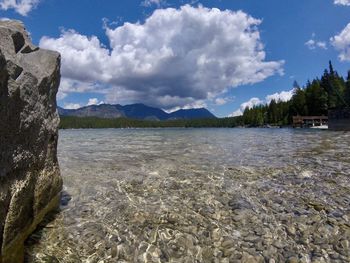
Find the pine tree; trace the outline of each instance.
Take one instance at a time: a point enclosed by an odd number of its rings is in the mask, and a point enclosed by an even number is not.
[[[268,110],[268,115],[269,123],[272,124],[276,124],[278,119],[278,113],[277,104],[275,100],[273,99],[272,99],[269,105]]]
[[[326,91],[328,95],[328,108],[343,108],[344,106],[344,97],[345,83],[343,78],[339,76],[337,72],[335,71],[331,62],[330,60],[329,62],[329,74],[325,69],[325,71],[324,75],[321,80],[321,85]]]
[[[298,115],[303,116],[308,115],[308,111],[306,103],[306,98],[304,90],[300,88],[296,88],[293,95],[291,105],[291,113],[294,115]]]
[[[316,79],[311,83],[309,83],[305,90],[306,100],[307,107],[310,115],[318,116],[321,115],[327,115],[328,109],[327,103],[328,99],[328,95],[326,91],[321,87],[320,82],[320,81]]]
[[[296,89],[300,89],[300,87],[297,81],[295,80],[293,83],[293,88]]]
[[[331,61],[329,61],[329,74],[330,76],[334,76],[335,74],[335,72]]]
[[[346,104],[347,107],[350,108],[350,71],[349,69],[347,79],[345,87],[344,97]]]

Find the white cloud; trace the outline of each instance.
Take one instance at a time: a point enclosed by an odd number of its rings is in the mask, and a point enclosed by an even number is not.
[[[324,41],[319,41],[314,39],[316,35],[314,34],[313,33],[311,39],[306,42],[305,43],[306,46],[311,50],[313,50],[317,48],[325,49],[329,48],[327,46],[327,43]]]
[[[158,7],[160,7],[166,5],[166,1],[164,0],[145,0],[141,2],[141,5],[147,7],[151,7],[149,6],[156,5]]]
[[[334,4],[339,5],[341,5],[350,6],[350,0],[334,0]]]
[[[96,98],[90,98],[87,104],[87,106],[93,105],[97,105],[99,102],[100,101]]]
[[[283,61],[266,61],[266,56],[257,26],[262,22],[241,11],[236,12],[185,5],[178,9],[170,8],[157,10],[142,24],[138,23],[134,24],[128,23],[114,29],[106,27],[106,33],[110,43],[110,49],[103,46],[96,36],[88,37],[71,30],[62,32],[60,38],[43,37],[40,42],[40,47],[58,50],[62,55],[62,73],[63,77],[80,82],[102,84],[98,87],[105,89],[107,101],[111,103],[124,101],[135,102],[141,102],[166,109],[190,105],[196,102],[212,99],[225,92],[230,88],[242,85],[258,83],[275,74],[283,74]]]
[[[289,91],[283,91],[279,93],[276,93],[266,96],[265,100],[268,104],[269,103],[273,100],[277,101],[275,102],[281,101],[285,102],[290,100],[292,98],[294,91],[294,89],[293,89]]]
[[[81,105],[77,103],[65,103],[64,106],[65,109],[76,109],[81,108]]]
[[[64,99],[69,93],[77,93],[94,92],[97,90],[101,93],[102,93],[106,92],[101,88],[99,83],[91,82],[80,81],[62,77],[64,78],[61,78],[60,86],[57,95],[57,99],[60,100]]]
[[[87,101],[89,102],[85,105],[88,106],[95,105],[99,105],[105,103],[102,101],[100,101],[96,98],[91,98]]]
[[[263,104],[268,104],[274,99],[276,102],[281,101],[285,102],[290,100],[292,98],[294,91],[294,89],[293,89],[289,91],[283,91],[279,93],[276,93],[269,95],[266,96],[265,100],[259,100],[261,99],[255,97],[250,99],[250,100],[241,104],[239,109],[238,109],[228,116],[230,117],[234,117],[243,115],[244,110],[247,108],[251,109],[255,106],[257,106]]]
[[[197,100],[199,101],[195,101],[187,103],[185,106],[179,106],[175,107],[165,110],[165,111],[169,113],[172,112],[182,109],[194,109],[203,108],[207,108],[207,104],[202,100]]]
[[[323,49],[327,49],[327,43],[323,41],[319,41],[315,44],[320,48]]]
[[[39,4],[40,0],[0,0],[0,9],[5,10],[5,11],[9,9],[14,9],[15,11],[23,16],[25,16],[34,8]]]
[[[225,98],[216,98],[215,100],[215,104],[218,105],[223,105],[227,103],[229,101]]]
[[[109,50],[102,46],[98,38],[94,36],[89,38],[86,36],[81,35],[72,30],[67,31],[62,31],[61,37],[56,39],[45,37],[41,38],[39,46],[45,48],[58,50],[62,55],[62,75],[66,78],[76,81],[85,82],[98,81],[107,82],[110,76],[111,69],[107,69],[111,60]]]
[[[315,41],[312,39],[311,39],[306,42],[305,43],[306,46],[310,49],[315,49]]]
[[[243,114],[243,113],[241,109],[237,109],[237,110],[233,112],[233,113],[228,116],[229,117],[236,117],[244,115]]]
[[[62,100],[67,97],[68,94],[63,92],[59,90],[58,89],[57,97],[56,95],[57,100]]]
[[[339,57],[340,60],[343,61],[350,61],[350,22],[343,30],[342,32],[335,36],[330,39],[332,45],[336,50],[340,52]]]
[[[247,108],[251,109],[252,108],[255,106],[262,104],[263,104],[263,101],[258,98],[251,98],[250,100],[241,104],[241,109],[244,110]]]
[[[261,99],[255,97],[253,98],[252,98],[248,101],[245,102],[240,105],[240,108],[235,111],[231,114],[230,113],[229,117],[234,117],[243,115],[244,110],[247,108],[251,109],[252,107],[260,105],[264,103],[264,101],[260,100]]]
[[[233,96],[227,96],[225,97],[217,97],[214,99],[212,99],[213,103],[216,105],[221,106],[233,101],[234,101],[235,97]]]

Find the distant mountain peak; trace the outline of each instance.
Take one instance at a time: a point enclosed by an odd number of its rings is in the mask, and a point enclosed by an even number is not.
[[[86,106],[76,109],[65,109],[58,106],[58,111],[60,116],[68,116],[87,117],[110,118],[121,118],[121,117],[133,119],[146,120],[160,120],[183,119],[194,119],[213,118],[217,118],[211,112],[204,108],[182,109],[169,113],[167,113],[161,109],[153,107],[148,106],[142,103],[137,103],[133,104],[130,104],[123,106],[119,104],[103,104]]]

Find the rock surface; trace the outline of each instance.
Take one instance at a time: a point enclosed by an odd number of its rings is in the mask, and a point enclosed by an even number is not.
[[[0,263],[23,262],[23,242],[43,218],[47,212],[57,207],[59,200],[59,195],[62,185],[57,158],[57,145],[59,117],[56,108],[56,95],[60,79],[60,55],[56,52],[39,49],[32,44],[21,22],[15,21],[0,21],[0,157]]]

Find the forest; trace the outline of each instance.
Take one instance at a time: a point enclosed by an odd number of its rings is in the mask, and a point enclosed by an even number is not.
[[[225,118],[212,118],[206,119],[184,120],[185,119],[162,121],[157,121],[139,120],[122,118],[112,119],[106,119],[91,117],[76,117],[68,116],[62,117],[61,115],[60,129],[67,129],[90,128],[165,128],[169,127],[180,128],[197,128],[206,127],[221,128],[225,127],[230,128],[244,125],[242,120],[242,116],[237,117]]]
[[[342,109],[350,106],[350,70],[346,79],[341,76],[334,70],[331,62],[329,62],[329,68],[325,69],[321,78],[316,78],[310,81],[308,81],[304,87],[300,87],[296,81],[293,85],[294,91],[293,97],[289,101],[285,102],[272,100],[270,104],[260,105],[250,108],[246,108],[243,114],[243,124],[247,126],[252,126],[275,125],[279,126],[290,125],[292,122],[292,117],[297,115],[304,116],[328,116],[328,109]]]
[[[329,61],[329,68],[325,69],[322,76],[307,82],[305,86],[301,87],[296,81],[293,85],[294,93],[291,99],[286,102],[273,100],[268,104],[257,105],[252,108],[246,108],[241,116],[225,118],[215,118],[188,120],[184,119],[161,121],[152,121],[128,119],[124,118],[112,119],[105,119],[90,117],[65,117],[61,116],[60,129],[75,128],[154,128],[177,127],[193,128],[206,127],[225,127],[229,128],[242,126],[247,127],[262,127],[267,125],[276,126],[287,126],[291,125],[293,116],[328,116],[328,109],[340,109],[350,107],[350,70],[346,79],[338,74],[333,68],[332,63]]]

